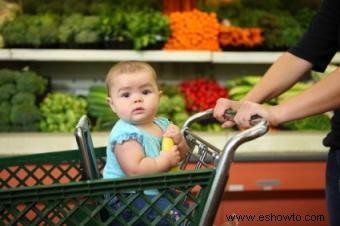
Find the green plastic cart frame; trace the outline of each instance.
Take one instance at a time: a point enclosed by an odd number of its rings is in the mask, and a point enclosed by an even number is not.
[[[212,118],[212,109],[192,115],[184,124],[182,131],[190,147],[188,154],[181,164],[181,171],[145,176],[129,177],[121,179],[101,179],[101,172],[105,163],[105,147],[96,147],[94,149],[86,115],[80,119],[75,131],[75,135],[79,149],[43,154],[0,158],[0,225],[161,225],[192,225],[211,226],[213,222],[229,176],[229,171],[236,149],[243,143],[264,135],[268,129],[268,123],[260,118],[253,120],[254,126],[229,138],[222,151],[190,131],[190,127],[193,123]],[[157,195],[151,196],[147,195],[143,192],[149,189],[158,190]],[[112,209],[112,197],[119,201],[120,205],[116,209]],[[146,204],[139,208],[134,204],[137,199],[142,200]],[[159,207],[158,202],[162,199],[167,201],[167,206]],[[171,215],[174,211],[179,212],[175,221]],[[195,169],[188,170],[188,166],[195,164]],[[149,214],[151,210],[154,216],[151,220]],[[127,212],[130,218],[126,218]]]

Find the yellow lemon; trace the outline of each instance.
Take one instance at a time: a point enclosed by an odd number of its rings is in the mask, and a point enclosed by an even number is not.
[[[174,143],[173,139],[169,137],[163,137],[161,145],[161,150],[164,151],[170,151],[175,144]],[[180,166],[176,166],[170,169],[171,172],[178,171],[180,170],[179,167]]]

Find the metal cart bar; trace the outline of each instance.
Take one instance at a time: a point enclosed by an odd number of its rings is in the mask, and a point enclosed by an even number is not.
[[[80,119],[78,123],[74,132],[75,137],[77,142],[77,144],[81,153],[81,162],[82,168],[80,169],[85,171],[84,172],[83,177],[84,177],[89,180],[99,179],[100,178],[100,174],[97,166],[95,153],[94,152],[94,148],[89,128],[89,124],[88,119],[86,115],[83,115]]]
[[[252,140],[265,134],[268,130],[268,122],[262,118],[256,117],[251,120],[252,127],[236,134],[228,140],[222,152],[216,148],[211,145],[204,142],[204,144],[211,148],[210,152],[203,153],[204,157],[208,153],[215,160],[216,170],[215,175],[209,195],[201,217],[200,226],[211,226],[213,223],[220,203],[222,199],[225,187],[229,177],[229,172],[231,164],[233,160],[236,149],[242,144],[248,141]],[[194,139],[197,143],[197,138],[192,139],[193,134],[190,132],[189,127],[195,122],[200,121],[206,119],[212,118],[213,109],[209,109],[209,110],[195,114],[188,119],[183,126],[182,131],[188,142],[190,147]],[[189,153],[183,162],[180,168],[183,168],[188,162],[193,154],[193,148],[190,148]],[[205,164],[204,159],[203,162],[199,163],[200,165]],[[233,115],[229,113],[228,117],[233,117]],[[207,147],[202,149],[208,149]],[[199,154],[202,156],[202,153]]]

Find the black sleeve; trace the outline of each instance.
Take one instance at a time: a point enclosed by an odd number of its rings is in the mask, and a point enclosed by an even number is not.
[[[340,37],[339,33],[340,9],[340,0],[324,0],[321,5],[316,15],[313,19],[308,29],[302,37],[295,46],[291,47],[288,51],[293,54],[312,63],[313,65],[313,70],[320,71],[324,71],[327,66],[339,48],[339,43]]]

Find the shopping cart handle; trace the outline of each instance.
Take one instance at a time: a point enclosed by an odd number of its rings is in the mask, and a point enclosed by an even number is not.
[[[250,120],[251,127],[237,133],[228,139],[219,157],[214,179],[212,183],[211,189],[207,199],[207,203],[204,208],[199,226],[210,226],[213,224],[216,213],[223,196],[225,187],[227,183],[229,176],[229,172],[231,164],[234,158],[235,151],[241,144],[259,137],[263,135],[267,132],[269,127],[269,123],[262,117],[255,115]],[[183,134],[187,133],[190,127],[193,123],[198,122],[202,120],[209,119],[213,118],[213,111],[214,110],[210,109],[203,112],[197,113],[188,118],[188,119],[184,124],[182,130]],[[232,120],[235,114],[235,112],[228,110],[225,113],[225,117]]]
[[[213,118],[213,109],[208,109],[208,110],[201,112],[195,114],[188,118],[185,122],[183,126],[183,128],[189,128],[193,123],[204,120]],[[257,115],[253,115],[250,120],[250,124],[253,126],[261,122],[266,123],[265,120],[261,116]],[[231,120],[233,120],[234,116],[235,116],[236,112],[230,109],[228,109],[225,111],[224,118]]]

